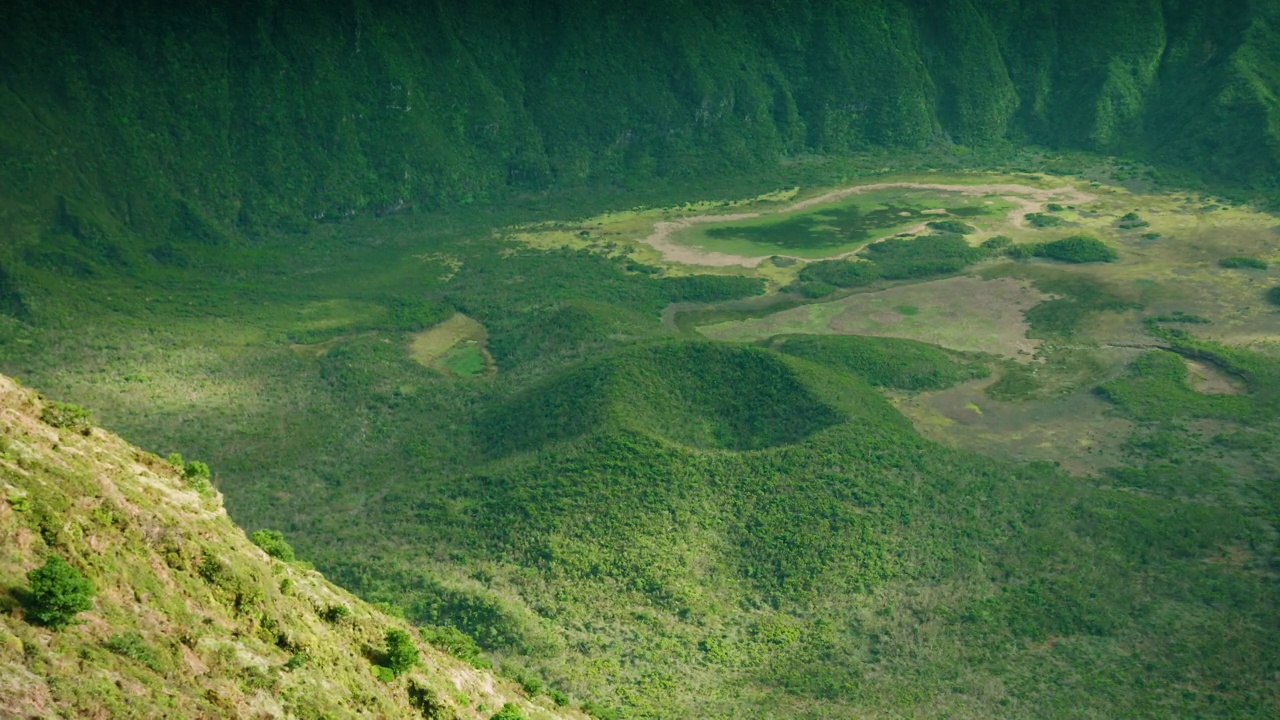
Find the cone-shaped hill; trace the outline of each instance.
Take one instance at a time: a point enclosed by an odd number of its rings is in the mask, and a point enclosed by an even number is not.
[[[852,417],[887,408],[885,401],[866,385],[847,376],[840,382],[829,382],[822,368],[763,348],[698,342],[664,342],[631,347],[582,364],[490,409],[477,430],[488,451],[496,455],[536,449],[549,443],[622,428],[695,449],[748,451],[793,444]]]
[[[219,496],[198,472],[189,480],[174,465],[93,427],[75,407],[49,402],[0,375],[0,663],[0,717],[263,718],[489,718],[510,702],[528,719],[584,717],[578,713],[532,702],[511,685],[418,641],[414,630],[331,584],[307,565],[273,557],[250,541],[225,513]],[[393,675],[388,633],[403,633],[398,677]],[[276,556],[292,557],[285,544],[263,542]]]

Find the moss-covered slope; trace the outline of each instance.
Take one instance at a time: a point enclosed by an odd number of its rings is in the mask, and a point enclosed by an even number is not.
[[[375,677],[374,665],[385,662],[387,630],[409,628],[333,585],[304,564],[282,562],[259,550],[227,517],[214,491],[198,492],[171,464],[98,429],[76,427],[82,420],[0,376],[0,606],[0,717],[105,717],[488,718],[507,702],[517,703],[529,719],[581,717],[577,713],[534,704],[508,684],[419,642],[422,664],[389,683]],[[63,558],[90,580],[95,589],[90,610],[77,615],[74,624],[57,631],[33,622],[27,573],[52,556]]]

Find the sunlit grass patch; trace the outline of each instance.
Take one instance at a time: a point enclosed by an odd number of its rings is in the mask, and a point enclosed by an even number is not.
[[[457,313],[445,321],[429,329],[412,335],[410,340],[409,351],[413,359],[424,366],[460,376],[474,376],[496,371],[496,366],[486,347],[488,337],[484,327],[470,317]]]
[[[894,337],[917,340],[955,350],[992,353],[1025,360],[1030,359],[1039,343],[1027,338],[1028,325],[1023,313],[1047,298],[1024,281],[1011,279],[987,281],[965,276],[902,286],[876,292],[857,294],[838,300],[801,306],[763,317],[729,321],[700,327],[698,331],[710,339],[752,341],[783,334],[840,334]]]

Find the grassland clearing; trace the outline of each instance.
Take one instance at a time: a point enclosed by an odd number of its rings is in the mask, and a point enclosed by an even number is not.
[[[1034,399],[1003,400],[992,398],[991,389],[1006,378],[1009,368],[998,365],[994,377],[972,381],[947,389],[914,394],[895,394],[890,396],[898,410],[908,417],[923,436],[952,447],[972,449],[986,454],[1028,462],[1053,462],[1074,475],[1090,475],[1124,462],[1123,444],[1135,426],[1133,422],[1109,412],[1109,405],[1092,391],[1097,379],[1119,373],[1137,351],[1114,350],[1101,355],[1102,371],[1095,375],[1073,374],[1040,364],[1025,367],[1033,375],[1039,395]],[[1045,392],[1045,385],[1056,386],[1057,390]]]
[[[473,319],[460,313],[456,313],[447,320],[431,328],[411,335],[409,350],[411,357],[421,365],[461,377],[470,377],[497,372],[496,363],[487,348],[487,333],[482,325]]]
[[[1025,282],[1013,279],[985,280],[972,277],[955,277],[941,280],[905,285],[875,292],[860,293],[830,302],[810,304],[762,317],[703,326],[697,330],[707,337],[720,340],[757,341],[782,334],[838,334],[894,337],[922,341],[953,350],[990,353],[1025,362],[1030,361],[1038,349],[1039,341],[1027,337],[1028,325],[1022,313],[1049,297]]]

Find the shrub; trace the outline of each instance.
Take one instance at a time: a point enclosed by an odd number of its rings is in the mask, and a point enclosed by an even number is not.
[[[1280,306],[1280,286],[1276,286],[1267,291],[1265,297],[1271,304]]]
[[[1150,322],[1159,323],[1207,324],[1212,322],[1204,317],[1191,314],[1187,314],[1182,311],[1176,311],[1171,314],[1164,314],[1155,316],[1149,319]]]
[[[1118,221],[1118,227],[1121,229],[1135,229],[1149,226],[1149,222],[1142,220],[1135,212],[1129,212]]]
[[[794,283],[786,288],[788,290],[809,299],[816,299],[826,297],[836,292],[839,288],[831,284],[820,282],[801,282],[799,283]]]
[[[781,352],[857,373],[872,385],[910,391],[918,391],[947,388],[967,380],[989,376],[989,371],[983,366],[959,361],[937,347],[906,339],[852,336],[823,336],[811,335],[787,338],[778,348]]]
[[[506,703],[499,712],[491,716],[491,720],[526,720],[526,717],[517,706],[511,703]]]
[[[1027,222],[1032,226],[1038,228],[1043,228],[1054,227],[1062,225],[1064,221],[1060,218],[1055,216],[1041,213],[1031,213],[1026,216]]]
[[[187,462],[183,470],[183,475],[190,486],[203,496],[207,496],[212,493],[211,472],[210,468],[206,463],[199,461]]]
[[[846,260],[828,260],[808,264],[800,272],[798,277],[801,281],[845,288],[865,286],[875,282],[880,276],[880,269],[872,263]]]
[[[945,220],[926,223],[928,227],[936,231],[944,233],[950,233],[962,235],[971,234],[977,230],[972,226],[959,220]]]
[[[483,656],[482,649],[471,636],[456,628],[449,626],[428,625],[421,628],[420,632],[424,641],[443,651],[476,667],[483,669],[491,667],[491,663]]]
[[[294,551],[281,532],[272,530],[260,530],[250,534],[250,540],[256,545],[262,549],[270,556],[290,563],[296,559]]]
[[[102,644],[105,648],[116,654],[130,659],[141,664],[158,673],[168,672],[169,664],[163,656],[152,647],[145,642],[140,634],[136,632],[129,632],[115,635]]]
[[[388,328],[395,330],[414,332],[424,330],[449,318],[454,312],[454,308],[443,305],[434,305],[425,301],[400,298],[395,298],[386,302]]]
[[[1037,245],[1021,244],[1023,245],[1011,245],[1005,248],[1003,254],[1011,259],[1020,260],[1029,258],[1034,256],[1036,251]]]
[[[914,238],[894,238],[870,245],[863,252],[864,256],[873,261],[879,269],[880,275],[887,279],[910,279],[957,272],[986,256],[985,251],[970,246],[962,236],[954,234],[940,234]]]
[[[387,631],[385,638],[387,647],[386,656],[387,666],[395,676],[402,675],[420,663],[419,652],[408,633],[399,629],[392,629]]]
[[[335,623],[345,618],[349,617],[352,613],[350,609],[344,605],[331,605],[320,612],[321,618],[330,623]]]
[[[1236,256],[1232,257],[1223,258],[1218,261],[1218,265],[1222,268],[1229,269],[1254,269],[1265,270],[1269,267],[1267,262],[1257,258]]]
[[[31,586],[29,594],[26,599],[26,615],[40,624],[58,630],[71,624],[76,614],[91,609],[94,590],[91,581],[60,557],[53,555],[48,558],[43,566],[29,572],[27,576]]]
[[[211,476],[211,472],[210,468],[206,463],[198,461],[193,461],[186,464],[184,470],[184,477],[188,479],[193,479],[202,478],[208,480]]]
[[[1114,250],[1095,238],[1087,236],[1072,236],[1059,240],[1037,245],[1033,251],[1036,256],[1070,263],[1111,262],[1117,259],[1118,255]]]
[[[527,694],[531,697],[536,697],[543,692],[544,686],[540,678],[533,675],[521,673],[515,678]]]
[[[693,275],[691,276],[671,277],[660,279],[661,287],[671,302],[715,302],[764,294],[766,285],[763,279],[737,276]]]
[[[1005,250],[1013,245],[1012,239],[1003,235],[997,235],[983,242],[980,247],[983,249],[993,253],[997,253]]]
[[[89,432],[92,422],[92,414],[87,409],[73,404],[53,401],[45,403],[41,413],[41,420],[46,423],[56,428],[69,430],[85,434]]]

